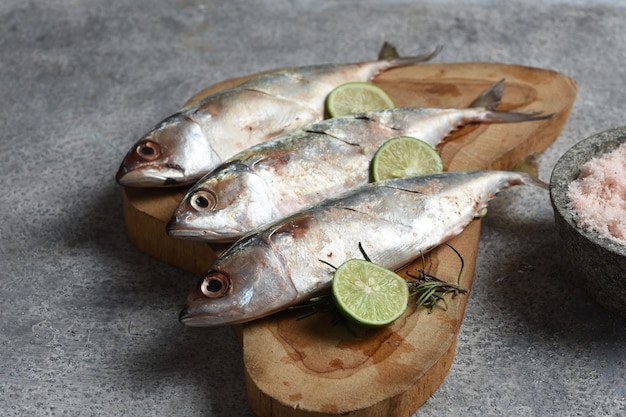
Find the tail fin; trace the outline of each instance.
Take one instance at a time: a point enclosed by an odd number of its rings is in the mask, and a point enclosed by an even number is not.
[[[531,153],[515,165],[513,169],[514,171],[521,172],[528,174],[534,184],[538,186],[547,190],[549,189],[549,185],[545,182],[539,179],[538,174],[537,153]]]
[[[505,123],[510,123],[531,121],[535,121],[548,119],[554,116],[554,114],[542,114],[539,112],[491,112],[487,114],[483,120],[484,122]]]
[[[431,60],[441,52],[442,48],[441,46],[437,46],[432,52],[412,57],[401,57],[395,47],[391,44],[387,42],[384,42],[378,54],[378,59],[381,60],[388,61],[391,67],[396,67],[410,65]]]
[[[501,101],[504,90],[504,79],[501,79],[492,85],[484,91],[471,103],[469,107],[476,108],[485,108],[489,110],[495,110]]]
[[[482,121],[487,122],[504,123],[508,123],[543,120],[553,117],[554,114],[550,114],[544,115],[539,112],[496,112],[495,110],[501,101],[504,90],[504,78],[491,85],[491,86],[484,91],[470,104],[469,108],[484,108],[490,112],[484,116]]]

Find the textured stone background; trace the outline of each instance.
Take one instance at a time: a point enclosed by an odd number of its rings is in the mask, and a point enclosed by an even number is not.
[[[422,52],[440,43],[446,47],[436,62],[490,61],[557,69],[579,82],[579,96],[560,138],[541,156],[541,177],[546,181],[559,156],[576,142],[596,132],[626,124],[625,109],[626,8],[623,1],[442,1],[270,0],[256,1],[144,0],[122,1],[53,0],[41,1],[3,0],[0,4],[0,280],[0,414],[4,416],[109,415],[158,416],[253,416],[246,401],[240,349],[230,329],[187,329],[176,321],[179,309],[195,278],[138,252],[125,238],[119,189],[112,178],[130,144],[199,89],[220,80],[280,66],[362,60],[374,57],[383,39],[393,42],[403,54]],[[617,416],[626,414],[626,322],[595,305],[571,282],[571,269],[561,255],[547,192],[526,187],[502,194],[492,205],[484,222],[475,282],[459,338],[455,362],[445,382],[415,416]]]

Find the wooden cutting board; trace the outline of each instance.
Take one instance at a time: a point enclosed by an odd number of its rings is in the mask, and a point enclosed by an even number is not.
[[[290,310],[237,327],[242,346],[248,396],[251,407],[259,417],[309,417],[345,415],[362,417],[383,416],[409,416],[422,405],[442,382],[452,364],[457,338],[469,294],[447,298],[450,307],[445,311],[442,304],[431,313],[427,309],[411,307],[403,317],[387,328],[367,330],[332,325],[328,314],[320,314],[301,320],[297,319],[301,311]],[[553,118],[543,121],[512,124],[471,125],[456,132],[439,148],[446,170],[509,169],[530,153],[540,153],[558,137],[576,97],[577,87],[573,80],[553,71],[519,66],[485,63],[461,63],[457,64],[423,64],[391,70],[376,79],[375,83],[388,92],[398,107],[466,107],[481,92],[495,81],[504,78],[506,89],[499,110],[537,111],[555,114]],[[173,239],[165,233],[165,226],[186,188],[160,190],[123,188],[125,226],[129,238],[139,249],[159,259],[199,275],[206,270],[225,246]],[[443,280],[454,282],[460,274],[461,260],[451,248],[443,245],[425,256],[425,265],[420,258],[399,273],[414,273],[418,267]],[[449,243],[462,255],[464,264],[459,284],[467,290],[471,288],[480,233],[480,221],[474,221],[464,232]],[[243,81],[245,77],[217,84],[199,92],[190,101]]]

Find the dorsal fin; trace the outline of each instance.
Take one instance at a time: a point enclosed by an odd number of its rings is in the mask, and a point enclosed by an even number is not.
[[[379,60],[388,60],[400,58],[400,56],[397,50],[393,45],[386,41],[385,41],[382,46],[379,52],[378,57]]]
[[[523,159],[517,163],[513,169],[514,171],[521,172],[528,174],[536,185],[547,190],[549,189],[549,185],[543,181],[539,179],[538,174],[538,161],[537,163],[538,154],[533,152],[528,155]]]

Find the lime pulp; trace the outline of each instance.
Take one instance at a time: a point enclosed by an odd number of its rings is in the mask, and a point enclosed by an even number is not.
[[[337,117],[362,112],[388,109],[394,108],[394,104],[392,100],[385,91],[373,84],[365,82],[351,82],[340,85],[330,92],[326,99],[325,106],[326,113],[330,117]]]
[[[390,324],[402,315],[407,309],[409,293],[406,281],[394,272],[371,262],[358,259],[351,259],[344,263],[335,271],[332,284],[332,294],[339,311],[352,322],[369,327],[380,327]]]
[[[401,136],[390,139],[381,145],[373,157],[371,164],[371,173],[373,181],[378,181],[387,179],[402,178],[438,173],[443,171],[443,164],[441,158],[435,149],[427,143],[419,139],[407,136]]]

